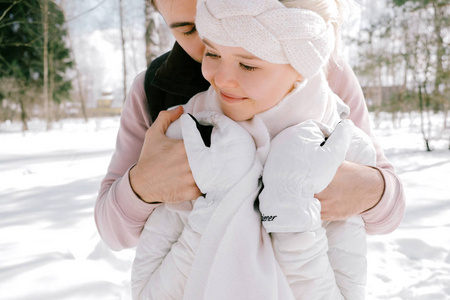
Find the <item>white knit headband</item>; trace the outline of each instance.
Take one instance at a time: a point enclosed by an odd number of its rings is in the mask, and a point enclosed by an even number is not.
[[[289,64],[305,78],[310,78],[317,73],[319,69],[326,64],[335,46],[335,39],[333,25],[325,23],[324,19],[316,13],[309,10],[297,8],[287,8],[277,0],[199,0],[197,8],[196,25],[201,37],[221,45],[233,47],[241,47],[263,60],[278,64]]]

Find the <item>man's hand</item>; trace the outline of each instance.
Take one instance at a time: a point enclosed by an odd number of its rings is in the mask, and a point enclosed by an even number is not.
[[[170,111],[162,111],[146,133],[144,144],[137,164],[130,170],[130,179],[131,185],[134,191],[143,201],[151,203],[158,202],[175,203],[195,199],[201,195],[201,193],[194,180],[188,161],[184,145],[183,140],[179,139],[170,139],[166,137],[165,133],[170,124],[179,118],[183,112],[182,106]]]
[[[314,196],[321,202],[321,216],[322,220],[331,221],[346,219],[353,216],[361,213],[374,207],[380,200],[384,191],[384,179],[380,172],[374,168],[344,161],[339,168],[335,176],[327,188]]]

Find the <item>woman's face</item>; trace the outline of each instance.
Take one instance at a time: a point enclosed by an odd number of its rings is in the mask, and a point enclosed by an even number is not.
[[[216,91],[219,96],[221,106],[223,111],[227,116],[236,121],[242,121],[250,119],[255,115],[269,109],[274,106],[284,98],[293,88],[295,82],[303,80],[302,76],[297,72],[289,64],[275,64],[259,59],[243,48],[223,46],[204,39],[206,49],[202,64],[202,68],[203,76],[209,81]]]
[[[197,1],[195,0],[155,0],[156,6],[171,30],[175,38],[182,48],[196,61],[201,62],[204,50],[204,45],[199,36],[195,26],[196,7]]]

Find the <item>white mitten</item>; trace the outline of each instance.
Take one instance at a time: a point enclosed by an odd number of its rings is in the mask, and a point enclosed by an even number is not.
[[[188,159],[195,182],[204,195],[197,199],[193,209],[189,216],[189,222],[192,228],[199,233],[203,233],[212,215],[220,201],[227,193],[230,189],[238,183],[250,169],[254,162],[255,158],[256,147],[253,139],[247,131],[237,123],[224,115],[214,112],[205,112],[196,113],[195,117],[199,123],[206,125],[213,125],[210,147],[206,146],[196,126],[196,123],[190,115],[184,115],[180,116],[182,134]]]
[[[323,132],[328,131],[323,124],[313,121],[307,121],[295,126],[285,129],[274,138],[271,143],[271,148],[264,168],[263,177],[264,188],[259,197],[263,224],[268,232],[303,232],[317,229],[321,227],[320,203],[313,195],[324,190],[332,180],[338,168],[343,161],[350,144],[354,125],[351,121],[345,120],[339,123],[327,140]]]

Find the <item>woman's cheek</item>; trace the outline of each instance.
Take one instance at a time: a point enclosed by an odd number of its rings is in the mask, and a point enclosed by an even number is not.
[[[214,75],[214,64],[210,61],[212,60],[204,57],[202,63],[202,72],[203,76],[206,80],[212,84],[213,83]]]

